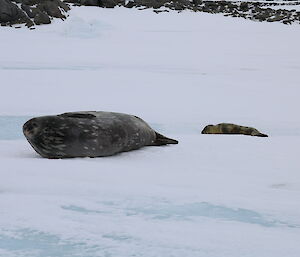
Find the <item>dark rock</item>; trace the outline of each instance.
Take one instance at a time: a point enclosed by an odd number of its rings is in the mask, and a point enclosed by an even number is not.
[[[114,0],[101,0],[100,2],[100,6],[102,7],[109,8],[114,8],[117,4],[118,6],[118,1]]]
[[[42,12],[39,8],[35,7],[31,7],[31,11],[34,17],[38,14]]]
[[[59,0],[55,1],[57,2],[59,7],[61,8],[66,12],[70,10],[70,7],[65,3]]]
[[[47,24],[51,23],[51,17],[60,18],[65,18],[64,13],[70,10],[69,6],[65,3],[60,0],[0,0],[0,22],[4,25],[18,24],[24,23],[27,27],[31,27],[35,24]],[[21,8],[19,8],[15,3],[21,4]]]
[[[218,12],[218,8],[219,6],[217,2],[216,2],[208,1],[210,2],[206,2],[203,8],[203,11],[206,12],[212,13],[216,13]]]
[[[134,6],[139,7],[152,8],[157,9],[163,6],[166,1],[162,0],[136,0],[134,1],[136,5]]]
[[[29,29],[30,28],[34,26],[34,22],[32,20],[28,19],[27,23],[26,21],[26,25]]]
[[[240,13],[236,10],[233,12],[232,13],[232,17],[240,17]]]
[[[203,4],[202,3],[202,1],[200,0],[192,0],[192,3],[196,6]]]
[[[247,12],[249,9],[248,3],[246,2],[244,2],[240,4],[240,8],[239,9],[244,12]]]
[[[127,8],[132,8],[137,5],[132,1],[130,1],[124,6]]]
[[[284,16],[277,15],[274,17],[268,18],[267,21],[270,22],[276,22],[280,21],[284,19]]]
[[[50,24],[51,22],[50,18],[49,17],[46,13],[40,12],[39,12],[35,15],[34,19],[34,23],[37,25],[46,24]]]
[[[101,0],[80,0],[80,4],[82,5],[89,6],[101,6]]]
[[[38,8],[42,11],[44,11],[50,16],[58,18],[65,18],[65,17],[61,12],[59,8],[58,2],[50,1],[46,1],[39,5],[38,4]]]
[[[14,0],[15,2],[22,3],[22,4],[32,6],[40,3],[44,1],[38,0],[20,0],[18,1]]]
[[[154,10],[154,12],[158,14],[159,13],[165,12],[169,12],[169,10]]]
[[[23,4],[22,3],[21,7],[24,12],[25,10],[25,12],[29,18],[34,18],[35,15],[34,12],[33,12],[31,7],[27,5]]]
[[[16,22],[20,19],[25,17],[25,15],[21,9],[15,4],[8,0],[0,0],[0,21],[1,23],[12,22]]]
[[[284,24],[289,25],[293,22],[291,21],[293,20],[287,19],[283,21]]]
[[[229,9],[233,9],[236,8],[236,5],[230,2],[229,2],[227,6],[228,6]]]
[[[80,0],[65,0],[64,2],[68,3],[79,4],[80,4]]]
[[[284,3],[249,2],[231,2],[222,0],[218,1],[206,0],[134,0],[130,1],[120,0],[0,0],[0,23],[2,26],[6,26],[14,24],[23,23],[30,28],[34,24],[50,24],[52,17],[64,19],[66,14],[71,8],[65,3],[70,3],[77,5],[96,6],[106,8],[113,8],[116,6],[123,6],[127,8],[137,7],[140,10],[149,8],[153,8],[156,13],[162,12],[161,7],[165,7],[165,9],[181,11],[187,9],[194,11],[213,13],[222,13],[226,16],[237,17],[242,17],[246,19],[273,22],[280,22],[285,24],[289,24],[295,22],[299,23],[300,19],[300,11],[280,9],[277,10],[269,8],[269,6],[287,5]],[[21,8],[19,8],[15,3],[21,4]],[[298,3],[289,3],[289,5],[295,5]]]
[[[262,10],[262,11],[259,12],[253,16],[256,20],[263,21],[265,21],[268,17],[269,19],[270,15],[269,13]]]
[[[183,4],[176,2],[178,3],[173,3],[173,5],[171,5],[171,9],[179,11],[181,11],[185,9],[185,6]]]

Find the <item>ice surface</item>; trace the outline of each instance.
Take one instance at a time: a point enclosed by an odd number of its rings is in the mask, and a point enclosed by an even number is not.
[[[50,26],[40,26],[36,30],[1,28],[0,33],[0,64],[1,89],[0,104],[0,256],[7,257],[139,257],[262,257],[299,257],[300,218],[300,191],[299,160],[300,131],[299,106],[299,26],[261,23],[202,13],[176,12],[157,14],[150,11],[128,10],[124,8],[107,9],[88,7],[72,8],[70,16],[66,21],[56,21]],[[61,160],[49,160],[39,157],[22,136],[22,124],[34,115],[48,115],[78,110],[102,110],[124,112],[140,116],[159,132],[180,140],[177,146],[150,147],[105,158]],[[228,122],[255,127],[271,137],[263,138],[244,136],[224,136],[200,135],[204,125]]]
[[[0,140],[5,140],[20,139],[24,137],[22,131],[23,124],[32,117],[28,116],[0,116],[0,129],[1,127],[0,134]]]

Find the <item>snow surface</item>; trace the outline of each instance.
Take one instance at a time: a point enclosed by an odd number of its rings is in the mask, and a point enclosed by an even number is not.
[[[122,8],[108,9],[81,7],[72,9],[66,22],[56,21],[50,26],[39,26],[36,30],[4,28],[0,29],[0,75],[1,79],[0,116],[0,256],[7,257],[130,257],[183,257],[300,257],[300,200],[299,147],[300,143],[299,92],[300,51],[299,46],[299,26],[255,22],[202,13],[184,12],[179,14],[175,12],[156,14],[149,10],[141,11]],[[103,110],[130,113],[141,117],[162,133],[179,140],[179,146],[150,147],[106,158],[61,160],[49,160],[40,158],[21,135],[22,122],[35,115],[52,114],[78,110]],[[271,137],[223,136],[201,135],[200,131],[206,125],[220,122],[231,122],[255,127]]]

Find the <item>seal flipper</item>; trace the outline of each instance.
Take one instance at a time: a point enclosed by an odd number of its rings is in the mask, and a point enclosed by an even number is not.
[[[252,136],[263,137],[268,137],[268,135],[266,134],[264,134],[255,129],[254,129],[250,135]]]
[[[156,139],[153,144],[154,146],[158,146],[170,144],[178,144],[178,141],[170,138],[168,138],[156,132],[155,131],[156,137]]]
[[[252,136],[263,137],[268,137],[268,135],[261,133],[259,133]]]

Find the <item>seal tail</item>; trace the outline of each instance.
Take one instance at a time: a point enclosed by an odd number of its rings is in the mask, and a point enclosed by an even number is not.
[[[174,139],[168,138],[156,132],[155,131],[156,135],[156,139],[154,143],[153,144],[154,146],[158,146],[170,144],[178,144],[178,141]]]
[[[264,134],[256,130],[255,130],[249,135],[253,136],[262,137],[268,137],[268,135],[266,134]]]
[[[254,136],[263,137],[268,137],[268,135],[261,133],[259,133]]]

